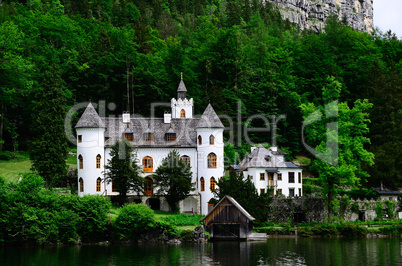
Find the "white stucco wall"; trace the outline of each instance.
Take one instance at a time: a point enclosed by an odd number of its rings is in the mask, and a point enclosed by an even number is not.
[[[282,189],[282,195],[289,196],[289,189],[294,188],[295,190],[295,196],[301,196],[298,189],[300,189],[302,194],[302,177],[300,184],[298,178],[298,173],[302,174],[302,169],[296,168],[279,168],[277,172],[282,174],[282,181],[278,180],[278,176],[277,173],[274,173],[274,191],[275,195],[278,195],[277,192],[278,189]],[[252,180],[259,194],[260,194],[261,189],[265,189],[265,192],[267,192],[268,182],[268,175],[265,168],[249,168],[248,170],[243,172],[244,177],[252,176]],[[294,183],[289,183],[289,172],[294,172],[295,176]],[[261,181],[260,178],[260,173],[265,173],[265,180]]]
[[[163,159],[168,156],[168,153],[174,149],[170,148],[136,148],[135,152],[137,156],[137,164],[142,165],[142,159],[147,156],[152,157],[153,161],[153,172],[143,173],[142,175],[145,177],[149,175],[152,175],[161,164]],[[192,173],[192,183],[195,183],[196,187],[197,175],[197,152],[195,148],[176,148],[180,155],[181,156],[186,155],[190,157],[190,165]],[[107,195],[111,196],[118,195],[118,192],[112,192],[112,183],[106,185],[107,189]],[[106,162],[111,159],[110,152],[111,148],[106,148],[105,153],[106,151]],[[157,191],[157,188],[154,187],[154,195]],[[191,193],[193,194],[197,194],[197,190]],[[127,195],[137,195],[134,193],[130,193]]]
[[[100,192],[96,192],[96,179],[99,177],[103,178],[102,172],[104,171],[104,158],[105,160],[104,151],[104,128],[77,128],[77,136],[80,135],[82,136],[82,143],[77,143],[77,157],[78,179],[78,195],[82,196],[88,194],[101,194],[103,190]],[[98,170],[96,167],[96,157],[99,153],[101,156],[101,166]],[[80,190],[79,181],[81,177],[84,181],[84,190],[82,193]],[[83,158],[83,169],[80,169],[79,158],[80,154]]]
[[[172,98],[171,102],[172,118],[180,118],[180,113],[182,109],[184,109],[186,114],[186,117],[184,118],[192,118],[193,116],[193,98],[189,99],[191,100],[186,99],[182,100],[182,99],[175,100],[177,99]]]
[[[210,181],[211,177],[214,177],[216,182],[224,175],[224,154],[223,129],[221,128],[197,128],[197,138],[198,160],[198,188],[201,195],[201,214],[208,214],[208,201],[215,196],[210,189]],[[215,153],[217,157],[217,168],[208,168],[207,161],[207,156],[211,153]],[[205,190],[201,192],[200,183],[200,178],[203,177],[205,181]],[[209,145],[209,138],[212,134],[216,138],[213,145]],[[202,136],[202,143],[200,146],[198,143],[198,136]]]

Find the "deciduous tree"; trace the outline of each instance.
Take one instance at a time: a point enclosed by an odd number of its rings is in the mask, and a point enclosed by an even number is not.
[[[322,96],[323,104],[317,106],[312,103],[300,105],[303,113],[305,125],[311,125],[306,127],[307,140],[316,143],[315,151],[317,155],[312,164],[312,169],[318,173],[323,188],[323,192],[327,199],[329,218],[333,215],[336,210],[336,201],[334,198],[342,186],[357,187],[362,177],[363,179],[369,175],[362,169],[363,163],[373,164],[374,157],[372,153],[367,151],[364,146],[371,141],[365,136],[368,132],[368,111],[373,105],[366,100],[356,100],[352,108],[349,107],[347,102],[338,103],[337,99],[339,98],[342,85],[333,78],[329,78],[327,86],[323,88]]]

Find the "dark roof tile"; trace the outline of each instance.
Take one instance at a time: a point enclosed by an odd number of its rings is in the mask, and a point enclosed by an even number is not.
[[[200,120],[196,126],[196,128],[224,128],[224,127],[218,116],[211,105],[212,104],[208,104],[208,105],[201,117]]]
[[[104,128],[105,126],[104,122],[102,120],[91,103],[89,103],[83,114],[79,120],[75,127],[78,128]]]

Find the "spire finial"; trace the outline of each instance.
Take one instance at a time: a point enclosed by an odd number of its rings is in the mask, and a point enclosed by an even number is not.
[[[183,72],[181,72],[181,80],[183,80]]]

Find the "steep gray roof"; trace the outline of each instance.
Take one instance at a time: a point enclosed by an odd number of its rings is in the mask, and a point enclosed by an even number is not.
[[[105,126],[104,122],[102,120],[91,103],[89,103],[83,114],[79,120],[75,127],[78,128],[104,128]]]
[[[387,189],[375,188],[375,190],[378,194],[383,195],[397,195],[401,194],[401,192],[393,190]]]
[[[196,126],[196,128],[224,128],[224,127],[222,123],[211,105],[212,104],[208,104],[208,105],[201,117],[200,120]]]
[[[179,82],[178,90],[176,91],[181,92],[187,92],[186,87],[183,80],[181,78],[180,84]]]
[[[244,170],[251,167],[266,168],[293,168],[297,166],[290,162],[285,162],[283,158],[283,154],[286,154],[280,150],[274,151],[264,148],[261,144],[248,155],[240,162],[239,166],[241,170]],[[277,157],[280,156],[280,158]]]
[[[197,147],[197,137],[195,127],[199,120],[199,118],[180,119],[171,119],[171,123],[164,123],[164,118],[140,118],[132,117],[128,126],[130,130],[133,134],[134,140],[131,144],[135,147]],[[103,118],[106,125],[106,132],[111,138],[105,142],[105,146],[112,146],[117,141],[123,139],[123,132],[127,129],[127,124],[124,124],[121,117],[117,118],[110,117],[112,118]],[[176,133],[176,140],[169,142],[165,141],[165,133]],[[152,133],[153,135],[152,141],[145,141],[143,133]]]

